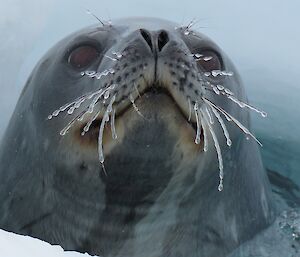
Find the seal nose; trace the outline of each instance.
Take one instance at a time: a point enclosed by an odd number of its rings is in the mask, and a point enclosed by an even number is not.
[[[163,30],[161,31],[160,31],[158,35],[157,40],[158,51],[161,51],[165,45],[169,42],[169,37],[167,32]]]
[[[169,38],[168,33],[164,30],[162,30],[157,33],[152,33],[144,29],[140,29],[140,32],[142,36],[150,48],[152,52],[158,52],[162,51],[163,47],[169,42]]]

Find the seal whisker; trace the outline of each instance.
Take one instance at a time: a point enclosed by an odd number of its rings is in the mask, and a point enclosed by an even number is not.
[[[103,26],[105,26],[104,22],[102,21],[94,14],[88,9],[86,9],[86,13],[89,15],[90,15],[99,21],[102,25]]]
[[[86,76],[92,78],[96,78],[97,80],[101,79],[101,78],[115,73],[115,70],[112,68],[108,69],[107,69],[101,72],[93,71],[84,71],[79,74],[82,76]],[[111,59],[116,59],[111,57],[110,57],[106,55],[104,56],[107,57]]]
[[[135,82],[133,84],[137,93],[140,98],[141,98],[141,95],[139,91]]]
[[[188,98],[188,102],[189,112],[188,121],[190,122],[191,121],[192,109],[191,102],[190,98]]]
[[[240,100],[233,96],[234,94],[228,89],[221,85],[214,85],[210,83],[208,83],[211,87],[213,90],[215,94],[220,95],[226,96],[228,99],[237,104],[242,108],[247,108],[258,113],[263,117],[267,117],[267,113],[264,111],[260,110],[257,108],[251,105]],[[206,87],[205,89],[207,89]]]
[[[197,101],[194,105],[194,111],[196,119],[197,127],[195,141],[196,144],[200,144],[201,136],[201,123],[200,116],[198,112],[198,104]],[[206,141],[206,138],[204,138],[204,141]]]
[[[139,115],[143,118],[146,119],[145,117],[140,111],[136,105],[133,97],[131,93],[129,96],[129,98],[132,104],[134,109],[138,114]]]
[[[99,89],[99,90],[87,93],[66,104],[62,106],[58,109],[53,112],[48,117],[49,120],[53,118],[54,117],[56,117],[61,113],[65,111],[69,108],[71,108],[68,110],[68,114],[72,114],[75,109],[79,108],[84,101],[92,98],[96,95],[100,93],[104,89]],[[69,111],[70,110],[72,111]]]
[[[204,119],[204,121],[208,126],[208,127],[213,139],[217,154],[219,166],[219,174],[220,182],[219,180],[218,190],[221,191],[223,190],[223,181],[224,177],[223,164],[223,160],[220,146],[216,135],[211,124],[210,123],[206,114],[202,108],[200,108],[200,112],[201,112]]]
[[[230,146],[232,145],[232,142],[230,138],[229,133],[225,124],[222,118],[218,112],[213,108],[210,106],[209,106],[211,109],[215,117],[216,117],[222,128],[224,136],[225,136],[227,145]]]
[[[117,135],[115,125],[115,108],[112,109],[111,118],[111,129],[112,137],[113,139],[117,139]]]
[[[116,95],[113,95],[106,109],[101,122],[99,130],[98,141],[98,152],[99,160],[103,168],[104,162],[103,143],[103,135],[105,124],[105,123],[109,121],[109,115],[112,111],[112,106],[116,98]],[[104,170],[105,172],[105,169]]]
[[[260,110],[253,106],[241,101],[242,100],[240,100],[236,98],[231,95],[226,95],[228,99],[229,99],[237,104],[242,108],[246,108],[245,107],[260,114],[263,118],[267,117],[267,113],[264,111]]]
[[[248,129],[235,118],[227,112],[222,108],[216,105],[208,99],[204,97],[201,98],[209,105],[214,108],[218,111],[223,114],[228,121],[231,121],[246,134],[253,138],[261,147],[262,145],[262,144]]]
[[[74,124],[77,121],[82,119],[82,118],[87,112],[88,107],[86,107],[86,108],[71,120],[60,132],[60,135],[63,136],[65,135]]]
[[[92,124],[97,118],[100,114],[102,110],[101,108],[94,116],[93,114],[93,116],[89,121],[84,127],[82,132],[81,133],[82,136],[84,136],[86,132],[87,133],[89,131],[90,127]]]
[[[205,110],[209,118],[209,122],[212,124],[214,124],[214,120],[212,115],[210,111],[206,106],[205,109]]]

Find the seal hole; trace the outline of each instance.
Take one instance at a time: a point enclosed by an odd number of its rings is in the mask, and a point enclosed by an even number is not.
[[[142,36],[149,46],[151,50],[152,51],[153,51],[153,47],[151,38],[151,34],[147,31],[143,29],[140,29],[140,32]]]
[[[92,64],[99,55],[99,53],[97,49],[92,46],[86,45],[84,46],[82,46],[78,47],[72,51],[70,55],[69,54],[68,63],[71,64],[74,68],[78,69],[81,69],[86,67]]]
[[[164,46],[169,42],[169,37],[166,31],[161,31],[158,36],[158,48],[160,52]]]

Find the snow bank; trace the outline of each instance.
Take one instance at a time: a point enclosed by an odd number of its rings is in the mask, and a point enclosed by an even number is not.
[[[43,241],[27,236],[23,236],[1,230],[0,231],[0,256],[3,257],[84,257],[82,256],[88,257],[88,254],[82,254],[75,252],[70,251],[66,252],[59,246],[53,246]]]

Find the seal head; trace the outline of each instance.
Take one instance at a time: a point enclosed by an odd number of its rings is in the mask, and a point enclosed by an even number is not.
[[[54,244],[59,244],[68,250],[74,250],[105,256],[224,256],[269,225],[273,219],[273,209],[269,184],[262,164],[255,137],[249,132],[249,108],[266,115],[248,104],[243,86],[236,70],[230,60],[217,45],[204,35],[191,30],[191,26],[181,27],[168,21],[146,18],[121,19],[112,24],[88,27],[67,37],[54,46],[37,65],[24,88],[0,148],[0,226],[7,230],[36,237]]]

